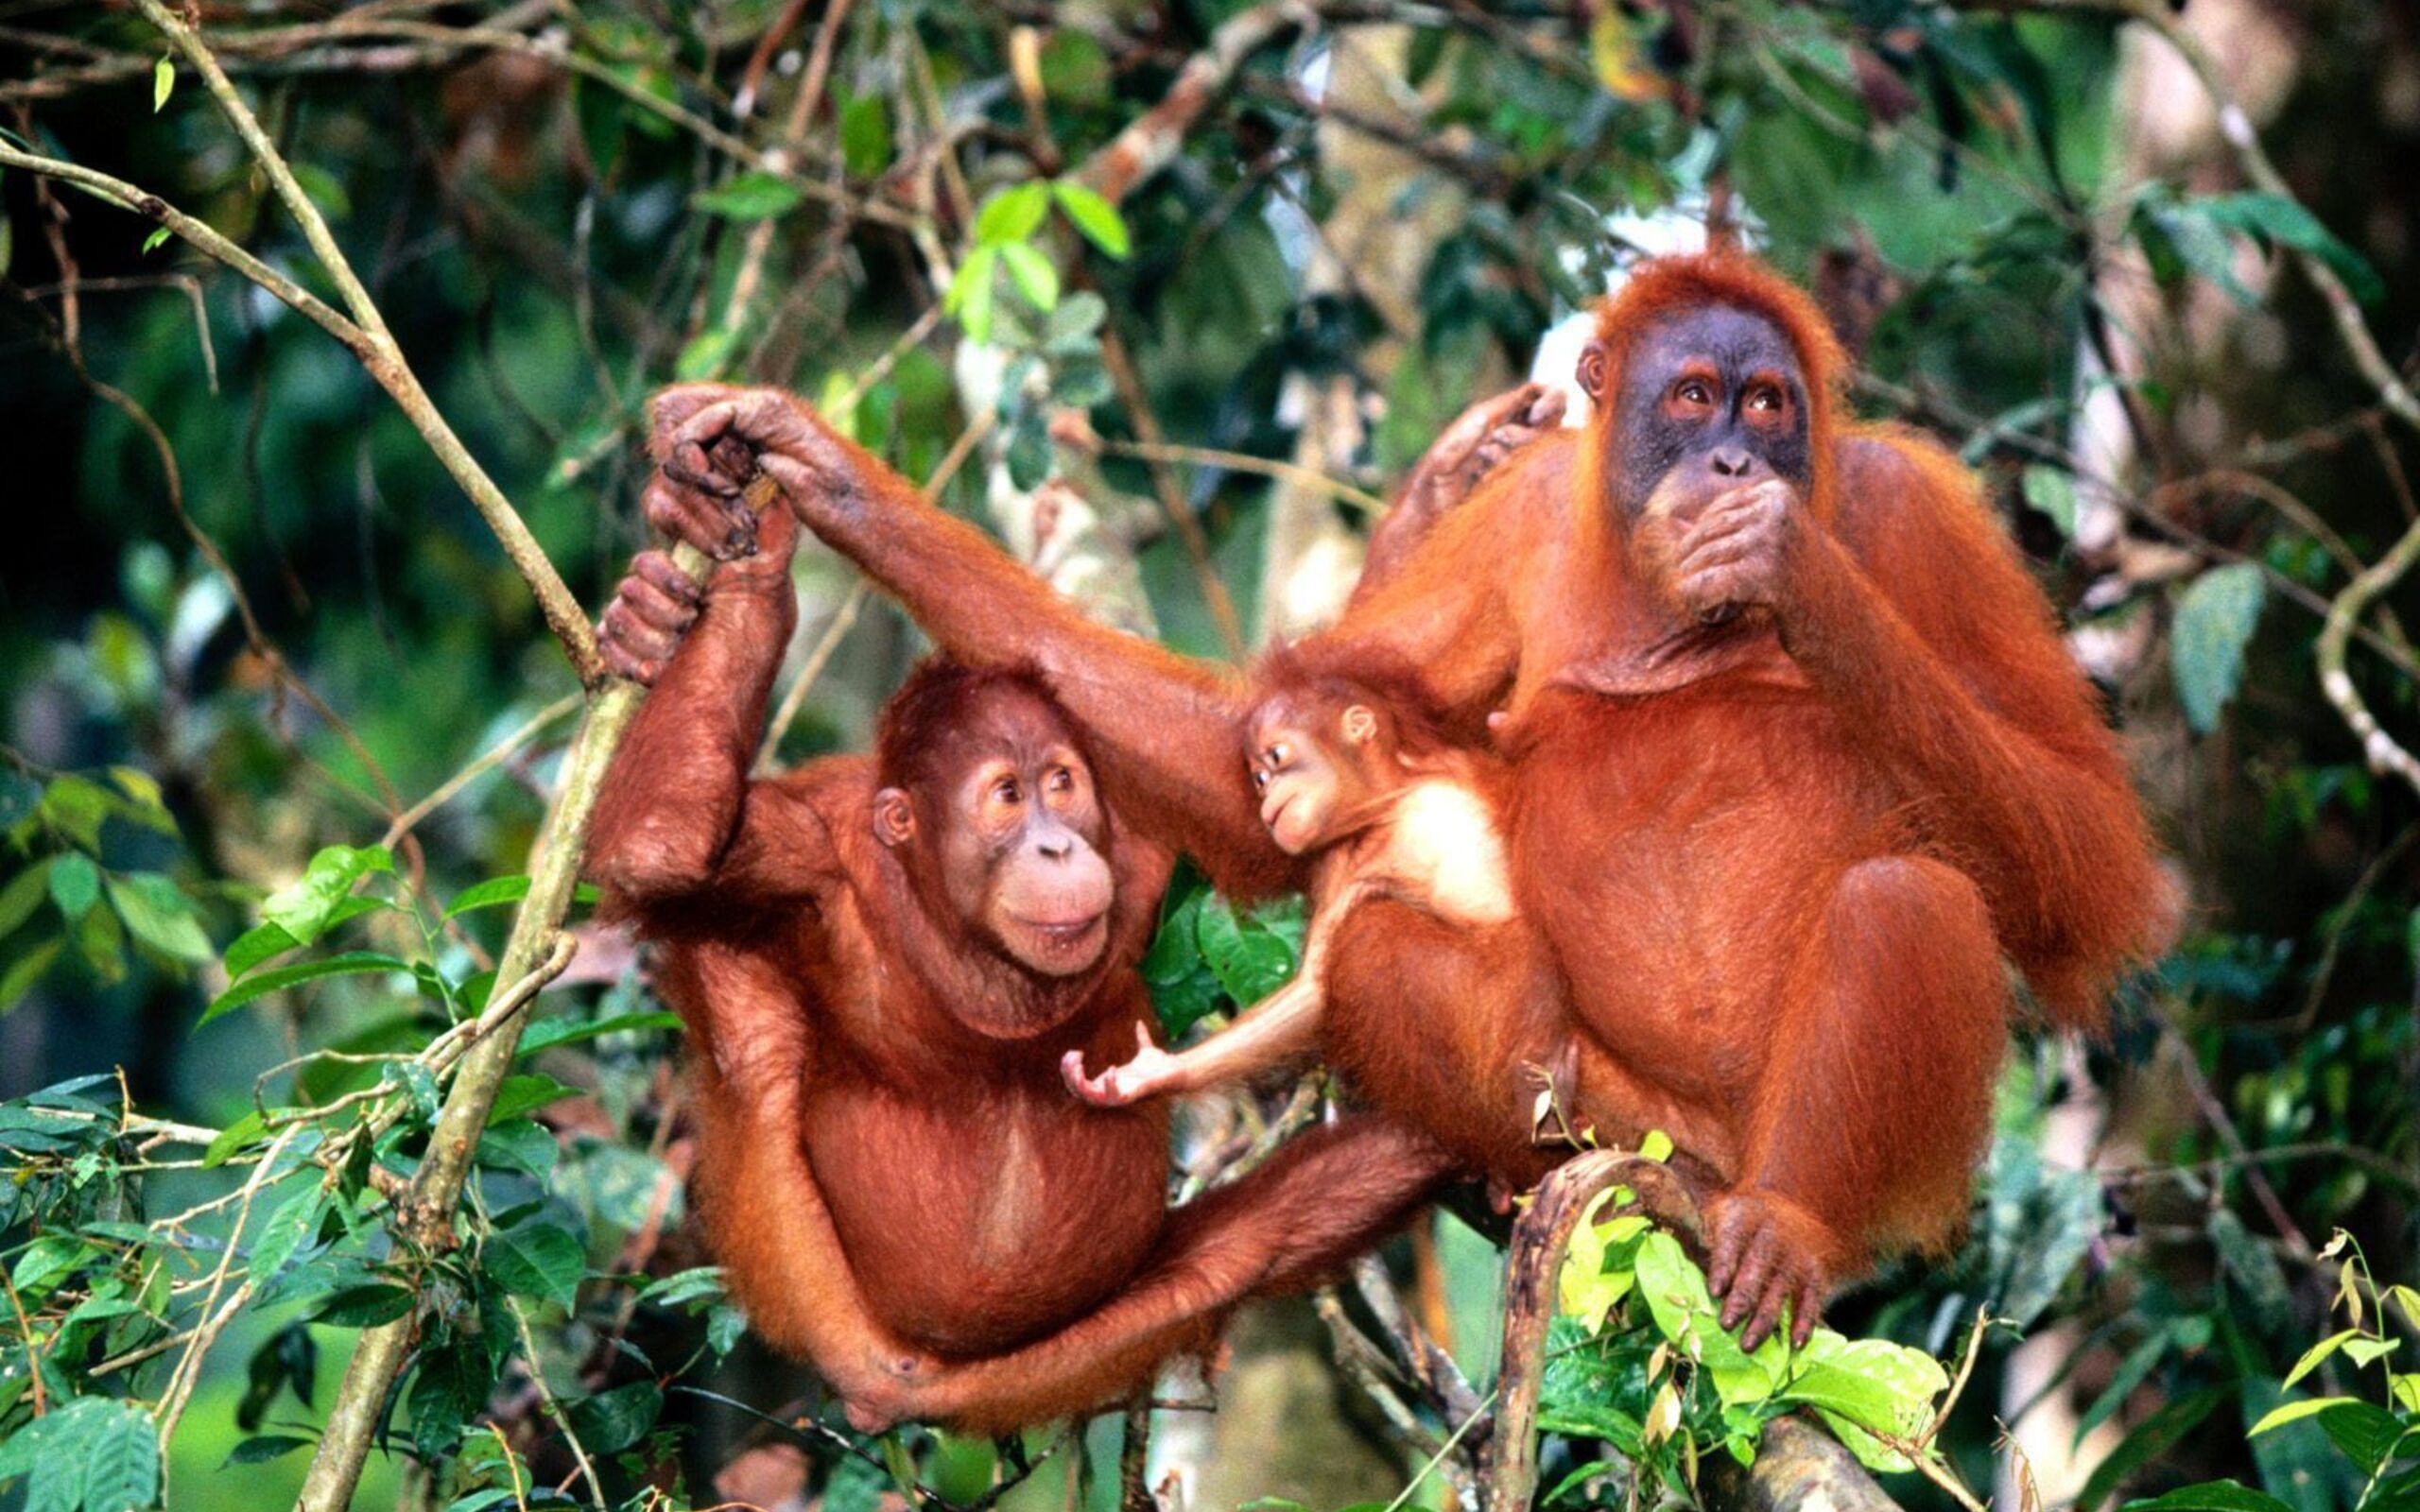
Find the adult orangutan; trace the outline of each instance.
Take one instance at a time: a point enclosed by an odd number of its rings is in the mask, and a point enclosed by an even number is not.
[[[813,1363],[867,1424],[904,1414],[997,1430],[1103,1405],[1146,1385],[1164,1357],[1208,1345],[1225,1308],[1248,1293],[1300,1287],[1387,1234],[1451,1167],[1426,1137],[1362,1117],[1313,1132],[1246,1178],[1168,1213],[1167,1112],[1091,1110],[1067,1096],[1057,1067],[1070,1050],[1122,1051],[1155,1023],[1137,970],[1172,863],[1168,852],[1125,825],[1095,788],[1082,737],[1030,672],[928,662],[885,706],[874,756],[824,758],[776,779],[750,780],[769,690],[797,616],[788,567],[799,527],[788,508],[754,516],[656,480],[645,501],[651,523],[717,559],[702,593],[660,550],[641,554],[603,619],[602,645],[615,670],[652,685],[601,792],[587,860],[610,908],[659,943],[658,987],[691,1028],[700,1127],[695,1190],[708,1239],[759,1334]],[[1464,468],[1526,425],[1535,392],[1524,389],[1477,407],[1415,472],[1396,537],[1425,531],[1463,489]],[[658,404],[659,424],[689,413],[678,395]]]
[[[1592,419],[1517,453],[1305,654],[1336,669],[1408,665],[1467,739],[1493,724],[1512,766],[1508,836],[1516,902],[1547,939],[1604,1074],[1582,1076],[1580,1111],[1616,1139],[1658,1125],[1706,1177],[1713,1281],[1754,1346],[1790,1310],[1804,1338],[1825,1294],[1889,1247],[1940,1243],[1962,1216],[2012,999],[2000,959],[2013,959],[2055,1023],[2090,1028],[2113,977],[2152,947],[2169,911],[2146,827],[2093,693],[2063,651],[2050,610],[1954,458],[1917,436],[1840,418],[1843,358],[1809,300],[1754,261],[1720,253],[1649,263],[1607,307],[1579,369]],[[1087,738],[1105,792],[1128,823],[1193,853],[1231,889],[1300,884],[1301,867],[1271,842],[1236,757],[1253,693],[1231,675],[1077,621],[986,541],[780,393],[683,391],[698,411],[663,439],[675,476],[709,494],[736,486],[704,450],[726,436],[748,442],[813,529],[869,571],[953,654],[1037,664]],[[1346,919],[1327,961],[1331,1005],[1390,1002],[1426,970],[1426,945],[1401,905],[1378,901]],[[1471,1109],[1413,1100],[1397,1110],[1436,1126]],[[1476,1082],[1503,1068],[1438,1064],[1432,1080]],[[1512,1012],[1479,998],[1466,1013]]]

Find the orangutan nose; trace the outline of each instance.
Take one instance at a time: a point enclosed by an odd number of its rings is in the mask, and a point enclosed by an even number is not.
[[[1746,477],[1755,466],[1755,457],[1746,450],[1736,448],[1719,448],[1710,455],[1710,467],[1719,477]]]

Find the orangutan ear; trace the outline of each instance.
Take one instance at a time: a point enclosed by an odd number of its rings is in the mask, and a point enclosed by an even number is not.
[[[873,814],[874,834],[884,846],[895,849],[907,843],[913,837],[915,825],[912,804],[907,792],[899,787],[885,787],[874,796]]]
[[[1378,720],[1373,710],[1363,704],[1354,704],[1345,709],[1341,717],[1342,737],[1349,743],[1357,746],[1364,744],[1374,738],[1378,731]]]
[[[1577,364],[1576,380],[1593,405],[1601,407],[1604,400],[1608,367],[1608,354],[1602,342],[1591,340],[1583,348]]]

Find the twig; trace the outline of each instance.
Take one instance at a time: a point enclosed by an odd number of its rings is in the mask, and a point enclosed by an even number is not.
[[[1231,658],[1241,662],[1248,650],[1237,612],[1211,557],[1209,542],[1178,478],[1164,461],[1153,461],[1150,470],[1157,496],[1191,563],[1200,591]],[[1101,329],[1101,349],[1105,367],[1143,446],[1152,448],[1164,447],[1165,438],[1139,376],[1113,323]]]
[[[1104,438],[1098,440],[1099,449],[1107,455],[1128,456],[1149,461],[1189,464],[1259,474],[1322,494],[1375,516],[1384,514],[1388,507],[1386,499],[1299,464],[1226,450],[1162,442],[1126,441]]]
[[[518,1298],[507,1294],[505,1300],[518,1332],[530,1382],[542,1407],[561,1432],[590,1491],[595,1505],[602,1512],[614,1505],[607,1499],[589,1454],[574,1430],[569,1418],[544,1378],[534,1335],[524,1306]]]
[[[452,799],[469,784],[508,759],[544,730],[577,708],[581,698],[575,693],[554,701],[492,747],[415,804],[397,816],[379,843],[391,848],[431,813]]]

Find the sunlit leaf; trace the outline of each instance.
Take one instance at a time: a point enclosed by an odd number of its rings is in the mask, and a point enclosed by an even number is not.
[[[1095,190],[1072,179],[1062,179],[1052,183],[1050,193],[1078,232],[1106,255],[1121,261],[1129,256],[1132,248],[1130,231],[1116,206]]]

